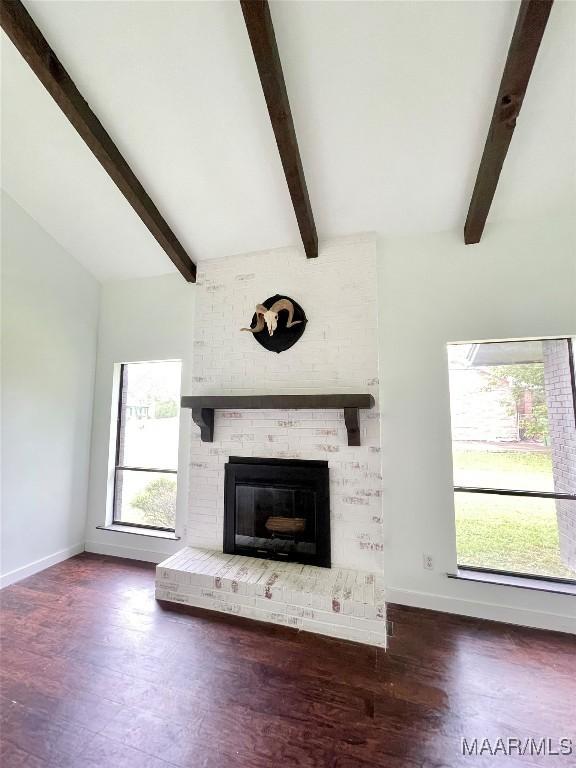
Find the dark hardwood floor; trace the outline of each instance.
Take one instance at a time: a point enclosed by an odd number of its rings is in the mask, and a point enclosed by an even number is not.
[[[154,568],[143,564],[83,554],[2,591],[1,726],[1,768],[205,768],[299,766],[303,768],[450,768],[454,766],[575,766],[576,757],[463,756],[461,738],[576,738],[576,638],[395,606],[389,610],[395,631],[388,654],[373,648],[192,609],[188,613],[164,609],[154,601]]]

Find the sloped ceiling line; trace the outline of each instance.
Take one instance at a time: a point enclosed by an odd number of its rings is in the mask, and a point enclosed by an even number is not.
[[[144,188],[76,86],[20,0],[1,0],[1,26],[31,68],[143,222],[177,268],[188,282],[196,282],[196,267]]]

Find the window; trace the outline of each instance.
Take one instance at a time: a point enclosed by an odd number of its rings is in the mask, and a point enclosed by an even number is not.
[[[116,442],[113,513],[113,524],[174,531],[175,527],[181,363],[177,361],[122,363],[120,374]]]
[[[573,338],[548,339],[448,345],[458,567],[576,583],[576,392]]]

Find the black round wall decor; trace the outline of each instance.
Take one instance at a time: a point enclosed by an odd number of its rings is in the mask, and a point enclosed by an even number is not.
[[[266,326],[259,332],[253,334],[256,341],[266,349],[278,353],[285,351],[294,345],[303,335],[307,322],[306,316],[301,306],[291,298],[283,295],[275,295],[261,303],[269,310],[279,300],[286,299],[293,305],[294,310],[291,327],[287,327],[290,312],[283,310],[278,313],[277,327],[271,337]],[[256,327],[258,319],[257,313],[254,313],[251,322],[251,328]]]

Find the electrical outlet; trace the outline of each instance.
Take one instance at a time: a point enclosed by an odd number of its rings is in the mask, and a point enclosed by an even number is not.
[[[424,569],[428,570],[432,570],[434,569],[434,565],[433,558],[431,555],[425,554],[423,556],[423,565]]]

